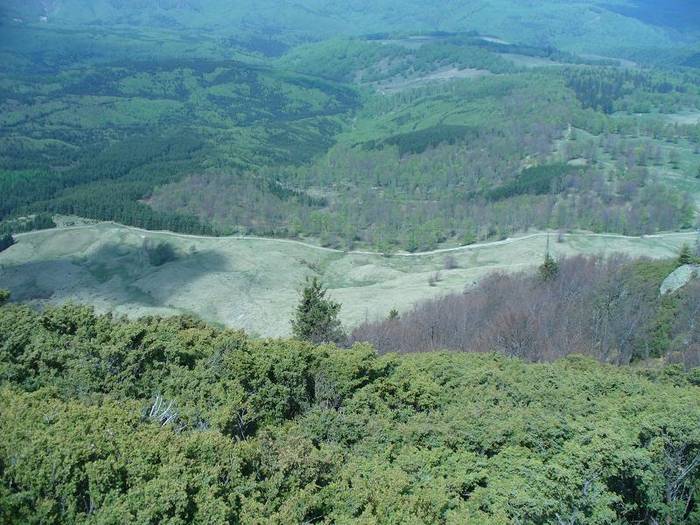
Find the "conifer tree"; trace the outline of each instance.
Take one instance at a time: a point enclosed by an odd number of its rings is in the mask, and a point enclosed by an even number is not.
[[[15,244],[15,240],[13,236],[10,234],[6,234],[4,235],[0,235],[0,252],[3,251],[8,248]]]
[[[544,262],[539,268],[539,274],[541,279],[546,282],[553,280],[558,276],[559,270],[559,265],[557,261],[553,258],[550,252],[550,241],[548,235],[547,240],[547,246],[545,254]]]
[[[539,268],[539,275],[543,281],[549,281],[553,280],[557,277],[559,270],[559,266],[557,261],[547,252],[543,264]]]
[[[681,266],[691,264],[695,261],[690,247],[688,244],[683,244],[680,251],[678,259],[678,264]]]
[[[293,333],[296,338],[315,343],[339,343],[344,340],[345,336],[339,317],[341,305],[327,297],[327,290],[316,276],[307,280],[306,284],[301,293],[300,301],[296,309],[292,325]]]

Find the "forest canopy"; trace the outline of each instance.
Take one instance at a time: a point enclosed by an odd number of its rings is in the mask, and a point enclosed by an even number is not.
[[[696,227],[700,169],[699,70],[684,65],[695,53],[672,55],[667,64],[637,55],[633,60],[578,53],[545,43],[500,40],[475,31],[397,31],[306,41],[302,45],[253,39],[261,49],[251,49],[237,39],[201,40],[196,46],[164,40],[159,57],[133,49],[144,44],[116,31],[100,46],[81,32],[69,38],[50,23],[44,30],[26,28],[0,44],[9,60],[0,82],[4,102],[0,116],[0,215],[0,232],[16,233],[32,225],[27,216],[71,215],[147,228],[208,235],[245,234],[304,239],[325,246],[347,249],[360,245],[382,252],[431,250],[441,245],[500,239],[532,228],[577,229],[635,235]],[[34,40],[45,43],[40,51],[31,47]],[[278,43],[281,52],[267,56]],[[177,6],[167,16],[187,8]]]

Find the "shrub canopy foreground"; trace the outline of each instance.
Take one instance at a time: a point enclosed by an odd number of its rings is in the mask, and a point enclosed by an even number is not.
[[[675,367],[643,371],[607,366],[576,355],[550,364],[531,364],[494,354],[432,354],[379,356],[366,344],[345,350],[291,341],[252,341],[239,332],[224,331],[184,318],[129,321],[94,315],[89,308],[69,306],[37,313],[23,306],[5,305],[0,314],[0,523],[447,523],[530,524],[553,523],[699,523],[700,373]]]

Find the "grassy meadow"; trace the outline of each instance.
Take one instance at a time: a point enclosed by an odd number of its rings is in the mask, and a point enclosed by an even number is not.
[[[100,312],[110,311],[132,317],[161,314],[195,314],[209,321],[230,327],[243,328],[252,334],[262,336],[282,336],[290,333],[289,317],[298,299],[298,290],[307,276],[318,275],[328,286],[332,296],[343,304],[342,320],[349,327],[385,316],[393,307],[407,312],[416,302],[464,289],[492,271],[526,271],[541,263],[546,246],[546,234],[537,233],[493,243],[428,254],[397,254],[388,257],[369,253],[343,253],[286,240],[226,238],[201,238],[167,233],[147,232],[113,224],[103,223],[20,235],[17,244],[0,254],[0,288],[11,289],[14,299],[35,304],[58,304],[68,301],[91,304]],[[632,238],[570,234],[560,243],[551,235],[552,252],[556,255],[623,253],[632,256],[663,258],[675,256],[683,243],[694,243],[694,235],[689,233]],[[166,242],[175,250],[174,259],[155,267],[149,259],[147,247]],[[434,286],[428,283],[437,274]]]

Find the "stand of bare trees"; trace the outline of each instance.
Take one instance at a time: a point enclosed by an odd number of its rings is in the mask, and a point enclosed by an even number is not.
[[[416,352],[440,350],[499,352],[535,361],[549,361],[572,353],[590,355],[606,362],[622,364],[659,354],[659,347],[653,334],[658,329],[659,311],[662,301],[656,280],[640,278],[640,263],[621,257],[604,258],[576,257],[560,261],[557,277],[547,282],[532,274],[496,274],[464,292],[423,303],[401,317],[362,324],[352,334],[351,341],[369,341],[381,352]],[[694,286],[683,292],[675,322],[669,329],[668,339],[672,347],[686,357],[697,350],[700,339],[696,320],[700,301],[700,286]]]

